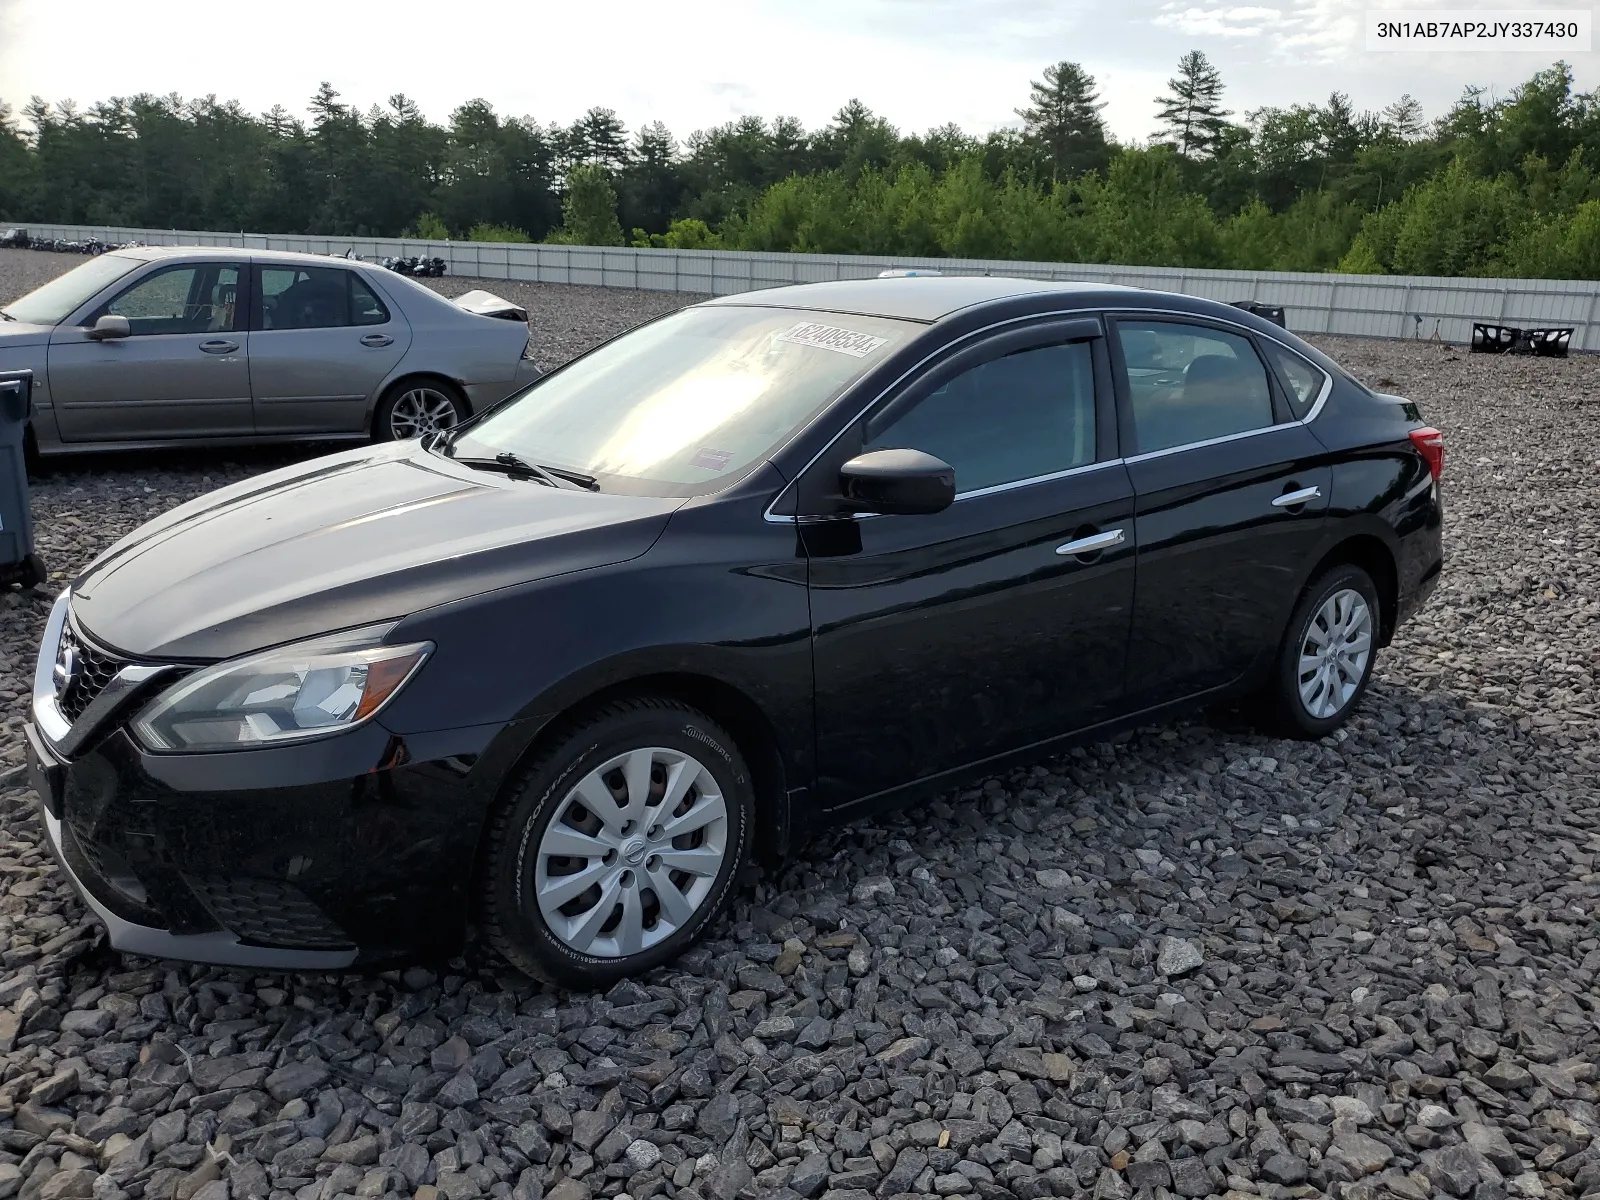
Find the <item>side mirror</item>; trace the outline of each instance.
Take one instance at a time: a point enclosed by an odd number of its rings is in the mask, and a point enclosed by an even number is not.
[[[911,515],[937,513],[950,506],[955,496],[955,472],[953,467],[932,455],[913,449],[886,449],[862,454],[845,463],[840,472],[841,492],[847,504],[858,511],[882,514]]]
[[[131,335],[131,327],[127,318],[123,316],[107,314],[100,316],[88,333],[90,339],[100,341],[126,338]]]

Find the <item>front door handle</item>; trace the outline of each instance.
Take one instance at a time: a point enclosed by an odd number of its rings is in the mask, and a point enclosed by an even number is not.
[[[1105,531],[1071,541],[1057,547],[1055,553],[1060,556],[1084,556],[1097,553],[1122,544],[1125,540],[1124,532],[1121,528]]]
[[[374,348],[386,347],[394,342],[392,337],[379,333],[374,333],[363,336],[360,341],[363,346]]]
[[[199,347],[202,351],[211,354],[231,354],[239,351],[239,345],[235,342],[219,339],[213,339],[201,343]]]
[[[1273,507],[1284,508],[1302,505],[1311,500],[1321,497],[1320,487],[1312,486],[1283,494],[1270,501]]]

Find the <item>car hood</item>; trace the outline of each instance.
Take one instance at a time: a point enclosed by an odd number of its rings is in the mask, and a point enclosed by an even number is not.
[[[41,346],[47,345],[52,331],[52,326],[39,325],[10,320],[0,319],[0,351]]]
[[[73,615],[83,631],[109,649],[134,658],[187,661],[221,659],[324,633],[403,617],[432,606],[556,574],[616,563],[640,555],[653,544],[681,499],[622,496],[563,489],[463,469],[410,443],[346,452],[257,477],[189,502],[140,528],[100,556],[73,584]]]

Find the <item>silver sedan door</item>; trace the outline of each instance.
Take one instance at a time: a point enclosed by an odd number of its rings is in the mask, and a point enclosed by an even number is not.
[[[60,326],[52,333],[47,362],[50,390],[62,440],[71,443],[246,436],[253,432],[247,334],[237,320],[242,263],[188,262],[154,266],[85,318],[82,324]],[[101,315],[127,317],[131,336],[97,341],[88,332]]]
[[[384,303],[353,269],[257,261],[257,287],[250,362],[256,429],[263,435],[360,432],[365,429],[370,398],[395,367],[410,345],[411,331],[403,317]]]

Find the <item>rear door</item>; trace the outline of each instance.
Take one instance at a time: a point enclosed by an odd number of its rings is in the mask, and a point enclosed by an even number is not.
[[[370,399],[401,360],[411,341],[410,325],[366,284],[357,271],[341,267],[304,266],[264,261],[255,265],[257,284],[250,349],[250,362],[256,429],[263,434],[349,433],[365,429]]]
[[[1133,497],[1127,473],[1117,458],[1107,363],[1098,322],[1081,320],[995,340],[937,368],[861,431],[848,432],[832,455],[907,446],[941,457],[955,468],[958,499],[941,514],[860,517],[801,524],[809,565],[815,674],[818,784],[829,808],[1048,739],[1106,718],[1120,703],[1133,592]],[[837,462],[826,455],[817,465],[819,488],[837,487]]]
[[[186,262],[154,266],[122,289],[114,298],[81,317],[78,324],[58,326],[51,336],[47,369],[57,423],[64,442],[221,437],[247,435],[253,431],[247,335],[241,299],[246,266],[238,262]],[[98,341],[89,337],[89,330],[103,314],[127,317],[132,336]]]
[[[1113,321],[1122,434],[1137,505],[1137,589],[1128,667],[1129,698],[1139,708],[1197,694],[1236,681],[1276,650],[1301,578],[1323,535],[1331,490],[1331,460],[1308,426],[1297,420],[1249,334],[1237,327],[1176,317],[1146,318],[1129,314]]]

